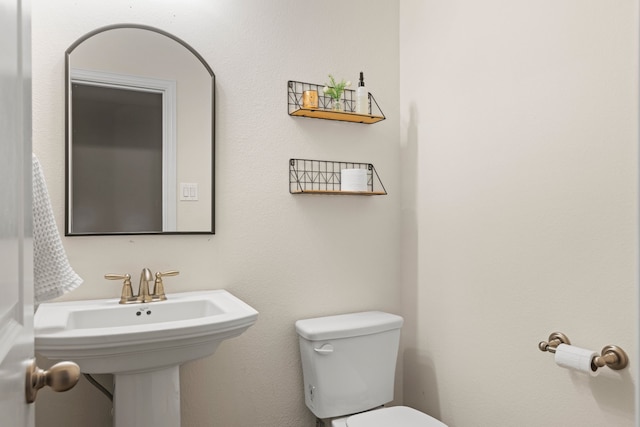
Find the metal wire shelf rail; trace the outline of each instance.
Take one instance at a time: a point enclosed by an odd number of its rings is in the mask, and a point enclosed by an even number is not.
[[[302,159],[289,159],[289,190],[291,194],[326,194],[349,195],[387,195],[386,190],[375,168],[372,163],[348,162]],[[345,191],[341,190],[341,173],[342,169],[367,169],[367,191]]]
[[[288,83],[288,114],[294,116],[351,122],[369,124],[376,123],[386,118],[372,94],[368,94],[368,110],[369,114],[361,114],[355,113],[355,90],[349,89],[344,90],[341,100],[344,106],[344,111],[332,111],[332,98],[325,95],[323,91],[323,85],[289,80]],[[307,107],[303,105],[303,94],[307,91],[314,91],[317,93],[318,107]]]

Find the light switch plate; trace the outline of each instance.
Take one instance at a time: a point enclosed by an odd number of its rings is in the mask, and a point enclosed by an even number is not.
[[[198,201],[198,183],[180,183],[180,187],[179,200],[182,201]]]

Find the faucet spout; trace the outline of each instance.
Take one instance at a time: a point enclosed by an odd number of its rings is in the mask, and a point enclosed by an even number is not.
[[[149,292],[149,282],[153,280],[153,274],[148,268],[144,268],[141,273],[139,285],[137,301],[145,303],[152,301],[152,297]]]

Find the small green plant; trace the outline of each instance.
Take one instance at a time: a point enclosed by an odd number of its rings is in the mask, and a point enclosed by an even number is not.
[[[330,97],[335,100],[340,100],[345,88],[350,86],[352,82],[348,81],[342,80],[338,83],[336,82],[334,77],[329,73],[329,84],[325,83],[323,90],[324,93]]]

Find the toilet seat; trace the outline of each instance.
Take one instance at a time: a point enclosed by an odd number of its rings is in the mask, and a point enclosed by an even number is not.
[[[404,427],[447,427],[445,424],[415,409],[404,406],[396,406],[394,407],[388,407],[353,415],[347,418],[346,423],[347,427],[387,427],[391,426]]]

